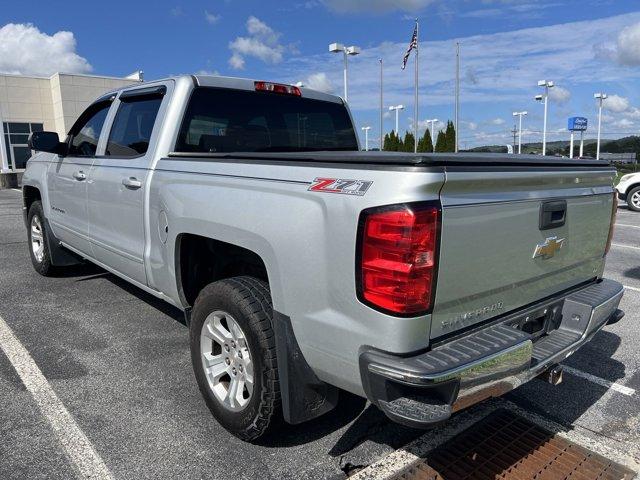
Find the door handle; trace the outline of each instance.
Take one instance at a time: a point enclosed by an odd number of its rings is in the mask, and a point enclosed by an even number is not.
[[[122,186],[123,184],[126,188],[133,189],[137,189],[141,188],[142,184],[142,182],[136,178],[134,177],[127,177],[129,178],[124,178],[122,181]]]
[[[83,171],[80,170],[73,173],[73,176],[76,180],[81,181],[85,180],[86,178],[86,176]]]
[[[548,201],[541,204],[539,216],[539,230],[546,230],[560,227],[564,225],[566,221],[567,209],[567,204],[566,200],[559,200],[555,201]]]

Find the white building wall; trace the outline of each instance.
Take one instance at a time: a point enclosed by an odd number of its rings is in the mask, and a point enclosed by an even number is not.
[[[33,123],[42,123],[44,130],[57,132],[61,139],[65,138],[68,132],[80,114],[97,98],[110,90],[141,82],[141,72],[125,78],[56,73],[50,77],[35,77],[0,74],[0,118],[2,122]],[[0,171],[9,169],[6,148],[0,147]],[[4,132],[0,122],[0,141],[4,143]]]

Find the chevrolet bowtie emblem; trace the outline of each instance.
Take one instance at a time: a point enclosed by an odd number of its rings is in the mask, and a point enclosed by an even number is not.
[[[565,239],[559,239],[556,237],[550,237],[545,240],[545,242],[536,246],[534,250],[533,257],[534,259],[540,257],[546,258],[550,258],[554,256],[556,252],[562,248]]]

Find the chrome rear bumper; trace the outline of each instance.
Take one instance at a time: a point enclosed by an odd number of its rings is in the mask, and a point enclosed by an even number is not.
[[[476,331],[419,355],[408,357],[402,357],[372,349],[363,349],[360,358],[360,368],[364,388],[370,400],[377,405],[393,420],[412,426],[426,426],[447,419],[453,412],[492,396],[498,396],[521,385],[566,358],[587,342],[611,319],[619,320],[623,314],[618,308],[623,292],[623,285],[606,279],[585,287],[562,298],[532,306],[521,312],[507,316],[499,323]],[[558,327],[544,334],[534,336],[517,328],[520,317],[533,314],[554,315],[559,323]]]

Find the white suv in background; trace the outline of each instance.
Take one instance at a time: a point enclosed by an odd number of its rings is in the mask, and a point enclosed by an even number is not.
[[[630,209],[637,212],[640,212],[640,172],[622,176],[616,187],[620,199],[626,201]]]

